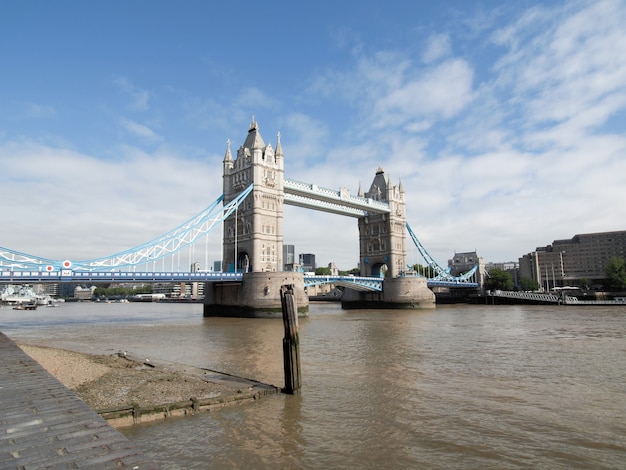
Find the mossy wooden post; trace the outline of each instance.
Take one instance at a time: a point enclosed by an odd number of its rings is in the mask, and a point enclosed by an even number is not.
[[[293,394],[299,393],[301,386],[301,380],[299,347],[297,304],[293,285],[283,285],[280,292],[284,329],[283,349],[284,361],[285,384],[284,393]]]

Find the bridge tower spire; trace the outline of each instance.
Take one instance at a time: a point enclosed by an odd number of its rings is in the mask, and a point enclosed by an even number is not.
[[[223,271],[256,272],[273,272],[282,271],[283,263],[283,240],[284,160],[279,134],[276,152],[270,143],[266,145],[260,133],[258,124],[253,117],[245,141],[237,151],[236,158],[232,160],[229,145],[224,162],[223,184],[224,204],[228,204],[250,185],[254,184],[253,190],[235,212],[224,222],[223,245]]]
[[[386,266],[388,277],[400,277],[406,269],[406,211],[405,194],[402,182],[397,186],[392,185],[390,177],[386,177],[383,169],[379,167],[368,192],[363,195],[370,199],[388,203],[391,211],[387,214],[378,214],[372,213],[358,219],[360,247],[360,273],[364,276],[379,276]],[[358,192],[362,192],[361,187]]]

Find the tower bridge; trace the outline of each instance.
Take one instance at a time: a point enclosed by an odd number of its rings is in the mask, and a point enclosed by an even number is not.
[[[284,154],[278,133],[276,147],[263,141],[257,122],[253,119],[244,142],[237,150],[234,159],[229,140],[223,162],[223,193],[214,203],[185,223],[161,236],[141,245],[107,257],[80,261],[69,260],[57,261],[0,248],[1,283],[37,278],[42,282],[52,282],[56,277],[63,282],[134,279],[138,282],[158,282],[164,279],[205,282],[204,315],[273,316],[281,313],[280,285],[294,284],[301,314],[306,314],[309,302],[304,287],[325,282],[344,286],[343,307],[412,308],[433,308],[436,299],[429,286],[478,287],[474,272],[455,278],[435,263],[406,222],[405,191],[401,181],[395,186],[379,167],[367,192],[360,186],[355,196],[346,189],[335,190],[284,178]],[[359,260],[360,276],[342,277],[306,276],[302,273],[283,271],[283,208],[285,204],[356,218],[359,232]],[[177,273],[154,269],[154,264],[194,244],[218,226],[222,227],[222,264],[224,273]],[[428,280],[409,272],[407,265],[407,231],[428,265],[433,268],[437,277]],[[135,272],[138,266],[153,266],[145,272]]]
[[[293,284],[302,309],[307,310],[304,274],[283,271],[283,210],[285,204],[357,218],[359,232],[359,268],[361,277],[379,279],[385,274],[380,290],[371,289],[365,282],[345,289],[342,301],[344,307],[432,308],[435,304],[435,294],[428,288],[426,279],[418,276],[406,276],[407,267],[406,236],[407,232],[405,191],[401,181],[395,186],[379,167],[369,190],[365,191],[361,186],[355,196],[344,188],[337,191],[285,178],[285,158],[278,133],[276,147],[263,141],[257,122],[253,119],[244,142],[233,157],[229,140],[223,163],[223,191],[225,204],[235,199],[245,188],[252,187],[251,193],[238,207],[234,215],[224,220],[222,260],[228,271],[242,271],[248,274],[239,286],[214,283],[205,288],[205,315],[223,315],[226,310],[238,315],[245,311],[257,316],[280,308],[279,290],[281,285]],[[307,284],[315,281],[307,278]]]

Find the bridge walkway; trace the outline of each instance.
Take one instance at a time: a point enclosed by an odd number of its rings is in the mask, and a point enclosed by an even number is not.
[[[13,341],[0,332],[0,424],[0,468],[33,469],[37,468],[144,469],[158,469],[157,465],[152,462],[125,437],[115,429],[19,348]]]

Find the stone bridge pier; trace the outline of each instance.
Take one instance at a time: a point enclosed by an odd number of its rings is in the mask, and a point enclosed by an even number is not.
[[[303,273],[291,272],[250,272],[244,274],[242,282],[214,283],[210,282],[205,285],[204,316],[272,318],[282,318],[282,308],[280,296],[280,288],[284,285],[293,285],[298,309],[298,316],[308,316],[309,299],[304,289],[304,278]]]

